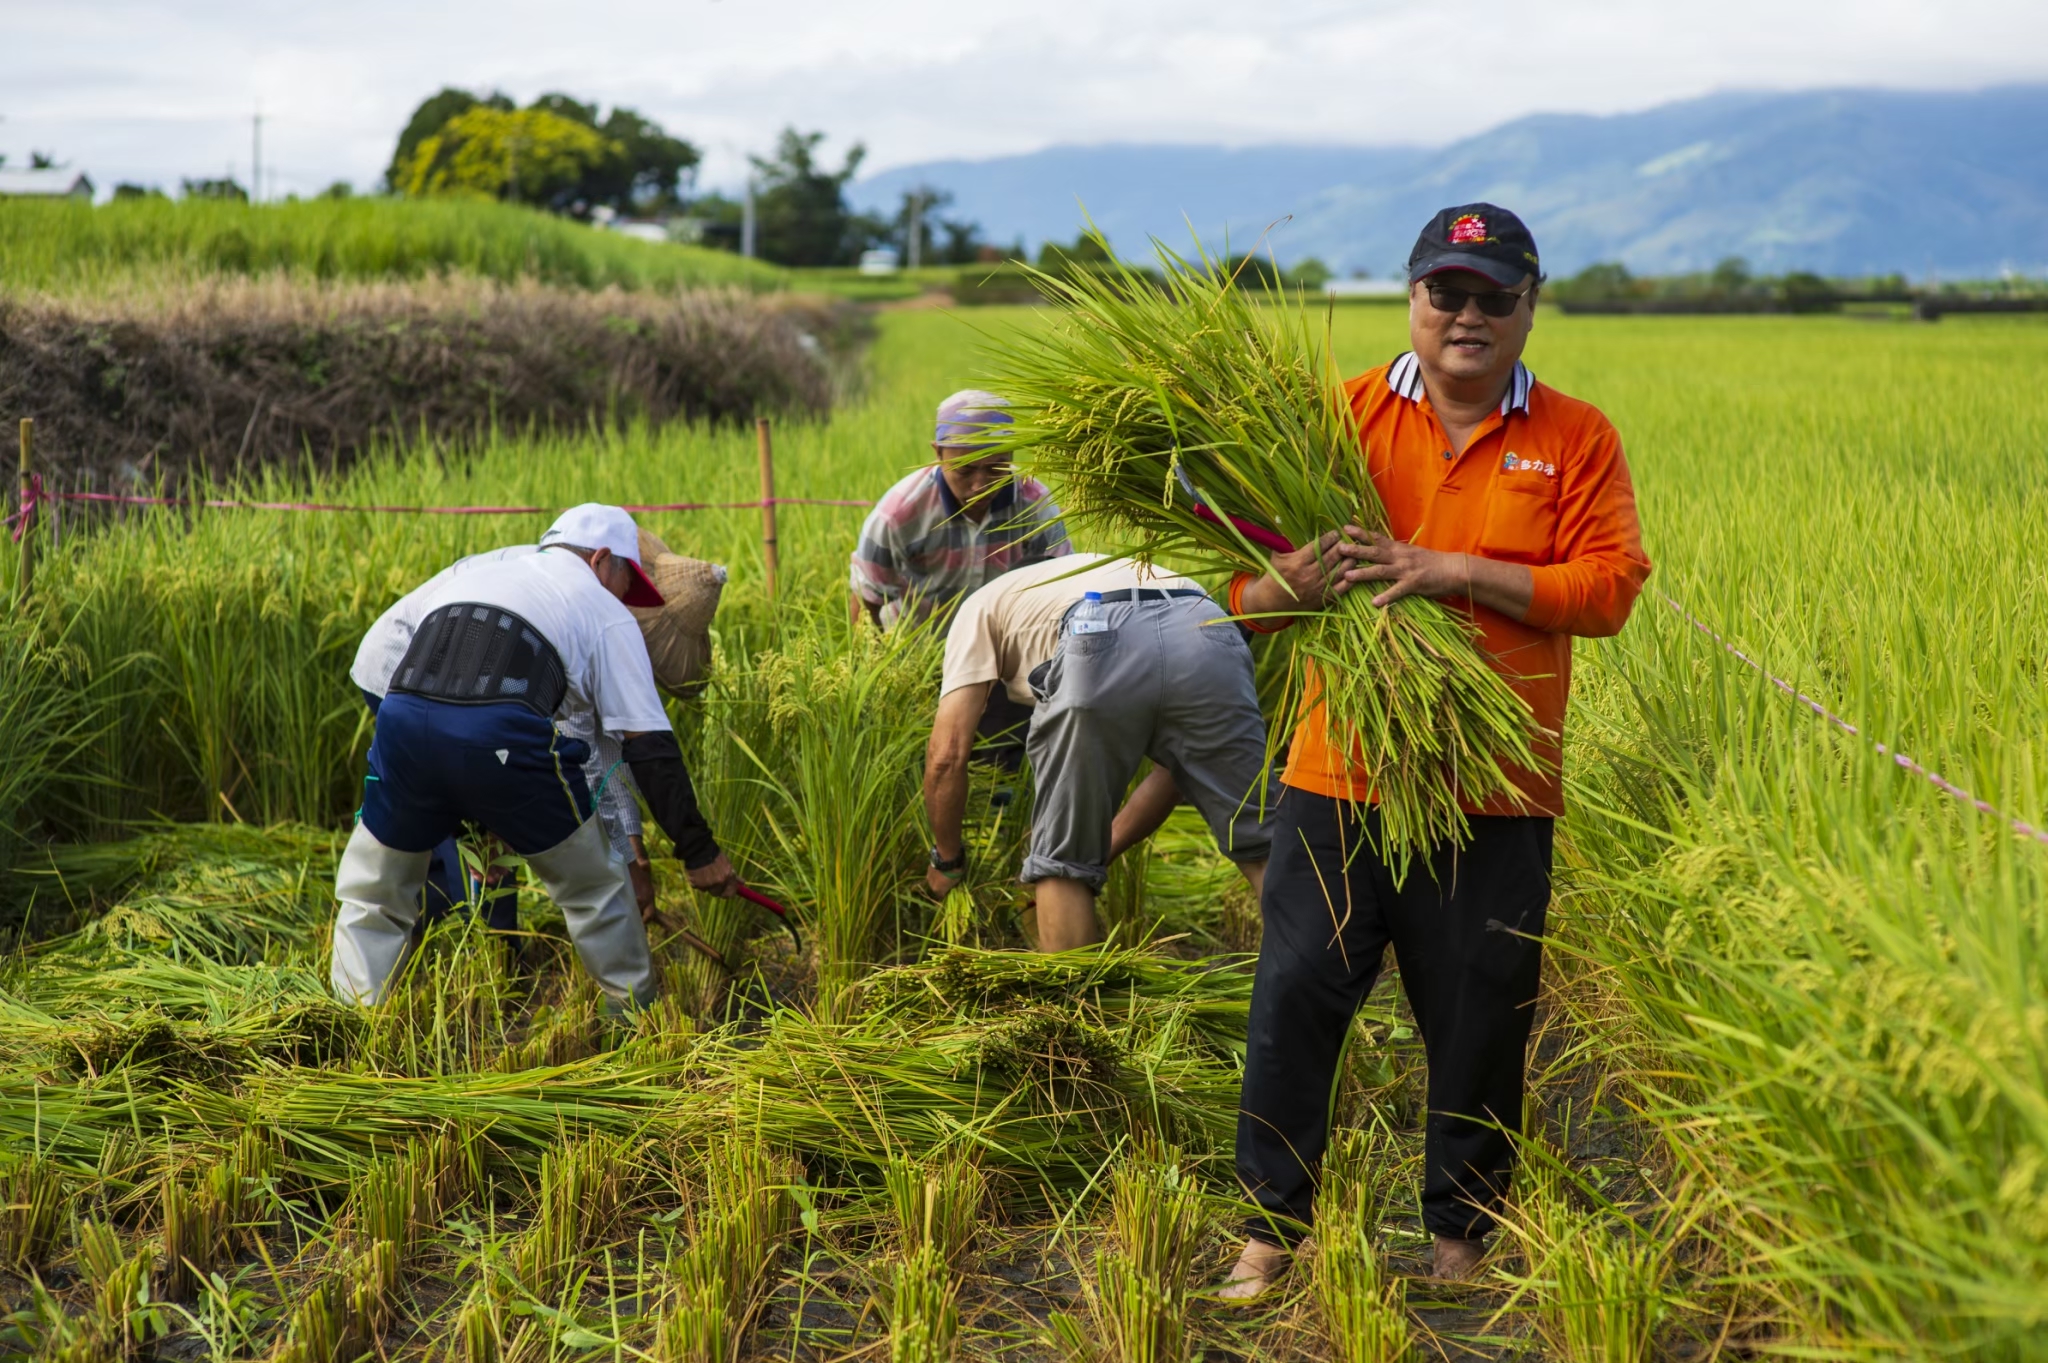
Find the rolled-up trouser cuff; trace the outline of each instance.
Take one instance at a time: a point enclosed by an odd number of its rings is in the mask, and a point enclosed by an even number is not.
[[[1029,885],[1048,878],[1066,878],[1086,884],[1092,892],[1099,893],[1107,879],[1107,867],[1062,861],[1033,852],[1025,857],[1019,880]]]

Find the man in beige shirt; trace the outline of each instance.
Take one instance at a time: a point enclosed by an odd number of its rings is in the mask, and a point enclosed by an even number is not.
[[[941,894],[964,875],[966,860],[961,831],[975,727],[996,685],[1032,712],[1026,744],[1036,785],[1030,848],[1020,878],[1035,885],[1040,949],[1050,951],[1083,946],[1102,938],[1093,903],[1113,858],[1154,831],[1183,796],[1198,806],[1221,849],[1258,890],[1270,844],[1266,732],[1257,702],[1250,649],[1223,611],[1191,580],[1100,555],[1077,554],[1004,573],[965,598],[948,630],[939,704],[928,749],[923,796],[934,836],[928,887]],[[1157,767],[1118,810],[1140,762],[1149,756]],[[1090,619],[1072,619],[1083,603]]]

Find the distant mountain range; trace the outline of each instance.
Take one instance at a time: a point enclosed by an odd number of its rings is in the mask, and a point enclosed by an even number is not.
[[[1719,94],[1619,116],[1533,115],[1443,147],[1072,145],[981,161],[944,161],[893,168],[851,187],[859,207],[894,209],[905,190],[923,183],[954,193],[949,215],[977,220],[991,241],[1072,240],[1086,211],[1124,254],[1142,251],[1148,235],[1185,245],[1190,222],[1207,243],[1250,247],[1274,221],[1293,215],[1269,240],[1284,264],[1315,256],[1339,272],[1398,273],[1418,229],[1439,206],[1484,199],[1515,209],[1531,224],[1553,277],[1615,259],[1639,274],[1702,270],[1737,254],[1759,272],[1977,277],[2048,269],[2048,84],[1954,93],[1871,90]]]

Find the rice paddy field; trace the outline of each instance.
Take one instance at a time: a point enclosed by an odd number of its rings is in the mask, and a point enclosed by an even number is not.
[[[8,1348],[54,1359],[993,1359],[1802,1358],[2025,1360],[2048,1353],[2048,851],[2048,816],[2047,327],[2023,317],[1908,326],[1831,318],[1543,319],[1528,358],[1541,379],[1603,405],[1627,440],[1656,571],[1626,631],[1577,651],[1558,895],[1519,1189],[1482,1281],[1446,1287],[1419,1276],[1420,1055],[1393,979],[1372,999],[1350,1046],[1315,1246],[1275,1297],[1235,1310],[1205,1294],[1236,1253],[1229,1158],[1256,911],[1183,815],[1119,867],[1102,904],[1116,937],[1107,949],[1036,957],[1014,872],[1026,794],[977,777],[968,890],[942,909],[921,898],[920,759],[937,676],[934,642],[851,629],[843,585],[858,510],[784,507],[780,597],[765,592],[755,512],[649,516],[671,546],[730,565],[713,687],[675,712],[715,826],[743,876],[795,908],[805,951],[747,907],[698,899],[663,860],[662,1003],[627,1026],[607,1026],[548,905],[529,892],[515,942],[456,921],[434,929],[404,988],[373,1013],[340,1007],[324,989],[333,861],[350,820],[370,726],[345,672],[362,629],[398,594],[460,554],[535,537],[541,520],[162,511],[44,536],[32,604],[0,623],[0,826],[10,953],[0,971],[0,1287]],[[675,425],[497,442],[461,458],[391,453],[320,484],[318,501],[395,504],[723,500],[756,495],[753,434]],[[885,314],[861,384],[828,419],[775,432],[783,496],[868,497],[920,460],[934,402],[977,377],[985,348],[1039,313]],[[1404,348],[1398,310],[1336,311],[1336,348],[1354,371]]]

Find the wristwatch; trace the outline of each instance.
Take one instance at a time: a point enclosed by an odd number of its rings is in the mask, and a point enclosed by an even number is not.
[[[930,851],[930,866],[943,874],[956,878],[963,872],[967,862],[967,856],[964,847],[956,857],[949,859],[943,857],[935,844]]]

